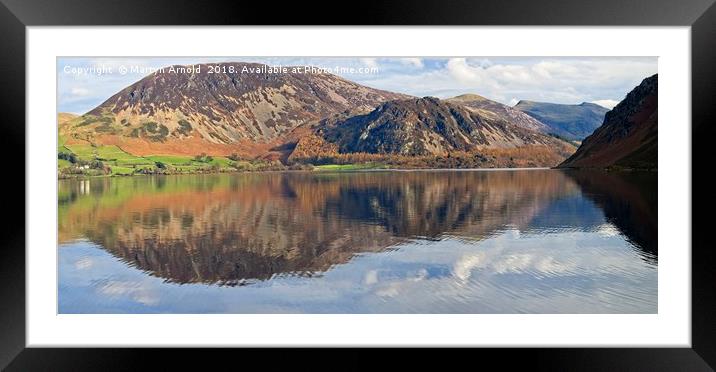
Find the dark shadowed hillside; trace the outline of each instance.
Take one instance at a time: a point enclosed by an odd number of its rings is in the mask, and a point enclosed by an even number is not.
[[[612,167],[638,169],[656,169],[658,158],[657,148],[658,96],[658,76],[654,75],[643,80],[641,84],[635,88],[612,110],[606,114],[604,122],[593,134],[586,138],[576,152],[559,166],[567,168],[599,168]]]
[[[311,135],[303,135],[297,142],[288,159],[290,163],[342,164],[373,162],[399,167],[418,168],[485,168],[508,167],[554,167],[576,150],[573,145],[555,137],[514,124],[500,115],[483,113],[460,104],[444,101],[431,97],[390,101],[367,113],[345,112],[323,120],[315,124]]]
[[[339,151],[345,153],[354,152],[377,153],[409,155],[429,155],[446,154],[453,151],[470,151],[481,147],[504,148],[514,148],[527,145],[541,145],[550,146],[563,143],[558,140],[535,131],[528,130],[500,118],[494,118],[469,109],[464,106],[429,97],[416,99],[410,99],[391,101],[381,105],[368,114],[355,116],[321,128],[320,132],[327,141],[338,144]]]

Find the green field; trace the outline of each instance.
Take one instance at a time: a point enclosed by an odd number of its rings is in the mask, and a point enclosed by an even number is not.
[[[58,168],[63,168],[68,167],[72,165],[72,163],[66,160],[62,159],[58,159]]]
[[[134,172],[136,168],[132,167],[112,166],[111,167],[111,171],[113,175],[132,175]]]
[[[271,161],[260,159],[234,161],[226,157],[201,155],[193,156],[171,155],[157,155],[139,156],[130,154],[116,145],[68,144],[64,143],[63,138],[59,138],[58,155],[58,167],[60,178],[103,175],[108,176],[126,176],[138,174],[178,174],[244,171],[252,172],[257,171],[277,171],[290,169],[301,170],[313,170],[321,172],[334,172],[376,169],[384,169],[388,166],[383,163],[375,162],[352,164],[332,164],[315,166],[309,165],[302,167],[287,166],[277,161]]]
[[[192,165],[193,161],[193,157],[187,156],[165,155],[154,155],[150,156],[147,156],[147,158],[155,162],[159,162],[170,165],[183,166]]]
[[[195,157],[174,155],[154,155],[146,157],[154,162],[159,162],[181,170],[192,170],[216,166],[222,169],[227,168],[233,168],[234,162],[227,158],[214,156],[211,160],[195,160]]]
[[[58,153],[61,152],[70,152],[65,146],[66,139],[64,136],[60,135],[58,135]]]
[[[85,145],[65,145],[64,147],[68,149],[72,153],[82,160],[90,161],[95,159],[95,147],[91,145]]]
[[[177,173],[188,173],[214,171],[234,170],[235,163],[226,157],[205,157],[198,160],[191,156],[167,155],[135,156],[114,145],[99,145],[83,144],[65,145],[63,140],[60,136],[59,140],[58,153],[74,154],[81,164],[100,161],[102,165],[109,167],[111,175],[130,175],[147,170]],[[58,169],[69,169],[76,165],[66,159],[58,159]],[[74,173],[77,174],[77,168]]]

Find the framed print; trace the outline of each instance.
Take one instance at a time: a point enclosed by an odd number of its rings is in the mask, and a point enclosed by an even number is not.
[[[492,359],[516,353],[564,369],[710,370],[714,364],[714,261],[706,233],[707,181],[695,168],[707,160],[712,121],[714,8],[709,0],[681,6],[634,1],[587,4],[523,2],[519,18],[501,5],[460,3],[450,8],[427,2],[411,13],[384,4],[351,13],[341,26],[328,25],[307,9],[282,9],[278,18],[267,18],[259,4],[240,5],[172,4],[172,13],[161,12],[162,2],[140,5],[70,1],[64,4],[5,1],[2,11],[4,36],[3,80],[9,161],[24,156],[25,183],[8,180],[9,195],[25,195],[24,217],[9,220],[3,270],[2,364],[11,370],[147,367],[151,347],[470,347]],[[365,351],[339,350],[353,360],[364,360]],[[154,355],[167,360],[171,350]]]

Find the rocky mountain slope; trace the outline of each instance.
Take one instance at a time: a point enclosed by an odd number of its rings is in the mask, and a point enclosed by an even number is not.
[[[485,114],[462,105],[444,101],[431,97],[388,101],[369,113],[345,118],[336,117],[322,121],[317,127],[316,136],[308,137],[314,147],[329,148],[324,142],[336,145],[333,150],[339,153],[393,154],[407,156],[426,156],[437,155],[442,156],[455,152],[468,152],[483,149],[514,149],[529,146],[540,146],[564,157],[568,156],[574,148],[565,142],[542,133],[524,128],[494,114]],[[296,149],[305,150],[304,144],[300,142]]]
[[[554,134],[566,139],[580,141],[590,134],[598,127],[602,124],[605,115],[608,109],[596,104],[584,102],[578,105],[571,105],[550,103],[521,100],[513,108],[519,110],[545,124],[548,128],[546,132]]]
[[[173,66],[151,74],[122,90],[86,114],[72,120],[66,130],[71,138],[106,144],[121,144],[125,150],[140,154],[162,149],[164,153],[181,153],[192,154],[201,152],[229,154],[233,151],[258,147],[253,153],[267,149],[260,144],[273,144],[298,126],[347,110],[370,110],[385,101],[409,97],[405,95],[369,88],[328,73],[278,73],[269,71],[267,65],[242,63],[222,63],[209,65]]]
[[[607,113],[603,123],[593,134],[586,138],[576,152],[559,166],[566,168],[599,168],[614,167],[638,169],[656,169],[658,158],[657,154],[658,94],[658,76],[654,75],[643,80],[641,84],[635,88],[612,110]]]
[[[503,120],[508,121],[512,124],[523,128],[546,133],[550,132],[550,127],[536,119],[521,111],[495,101],[486,98],[476,94],[465,94],[445,100],[448,102],[462,105],[475,112],[485,117],[495,120]]]

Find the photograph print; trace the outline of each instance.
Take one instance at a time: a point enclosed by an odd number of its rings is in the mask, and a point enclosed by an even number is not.
[[[654,57],[471,57],[125,57],[62,57],[57,59],[58,313],[180,313],[293,313],[642,314],[658,314],[657,183],[658,59]]]

